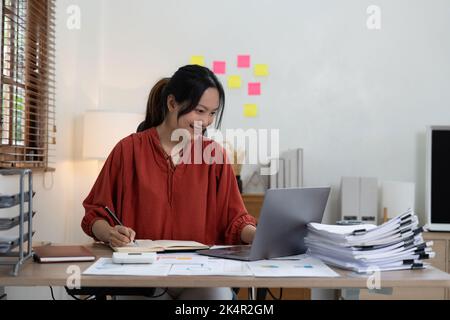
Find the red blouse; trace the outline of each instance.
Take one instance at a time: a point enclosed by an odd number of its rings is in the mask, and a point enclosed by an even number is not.
[[[220,164],[216,163],[187,164],[181,163],[175,166],[162,147],[155,127],[142,132],[130,135],[119,142],[110,154],[91,191],[83,203],[85,214],[81,224],[85,233],[94,238],[92,226],[96,220],[103,219],[114,225],[113,221],[103,208],[107,206],[114,211],[123,224],[135,230],[137,239],[159,239],[192,240],[207,244],[239,244],[242,229],[247,225],[256,225],[255,219],[248,214],[241,197],[233,170],[229,163]],[[210,140],[203,140],[203,149],[214,141]]]

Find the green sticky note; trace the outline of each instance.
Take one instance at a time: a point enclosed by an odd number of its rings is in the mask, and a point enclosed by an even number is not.
[[[254,75],[257,76],[268,76],[269,73],[268,69],[268,65],[266,64],[256,64],[254,68]]]
[[[256,104],[245,104],[244,107],[244,116],[247,117],[256,117],[258,114],[258,108]]]
[[[228,87],[231,88],[240,88],[241,86],[242,80],[241,82],[241,77],[236,75],[231,75],[233,76],[228,76]]]
[[[196,65],[205,66],[205,61],[204,56],[191,56],[190,63],[191,64]]]

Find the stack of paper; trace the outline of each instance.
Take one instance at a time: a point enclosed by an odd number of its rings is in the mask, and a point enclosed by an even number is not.
[[[422,268],[424,267],[423,259],[433,258],[435,254],[432,250],[433,241],[425,242],[422,236],[423,228],[418,226],[418,218],[411,209],[404,213],[379,226],[367,224],[348,226],[329,225],[314,223],[308,224],[308,234],[305,240],[309,253],[327,263],[335,266],[360,272],[372,272],[376,270],[396,270]]]

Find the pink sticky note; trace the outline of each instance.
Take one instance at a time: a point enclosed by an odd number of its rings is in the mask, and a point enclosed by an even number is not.
[[[249,82],[248,85],[248,94],[251,95],[260,95],[261,93],[261,83],[259,82]]]
[[[214,61],[213,64],[213,72],[216,74],[225,74],[226,72],[226,62],[224,61]]]
[[[240,68],[249,68],[250,66],[250,55],[238,55],[238,56],[237,66]]]

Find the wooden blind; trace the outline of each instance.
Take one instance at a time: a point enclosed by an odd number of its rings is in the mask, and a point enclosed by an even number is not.
[[[2,4],[1,11],[1,95],[2,99],[0,125],[0,168],[7,168],[16,167],[23,168],[38,168],[48,170],[54,161],[54,146],[56,142],[55,105],[55,68],[54,64],[55,44],[55,0],[0,0]]]

